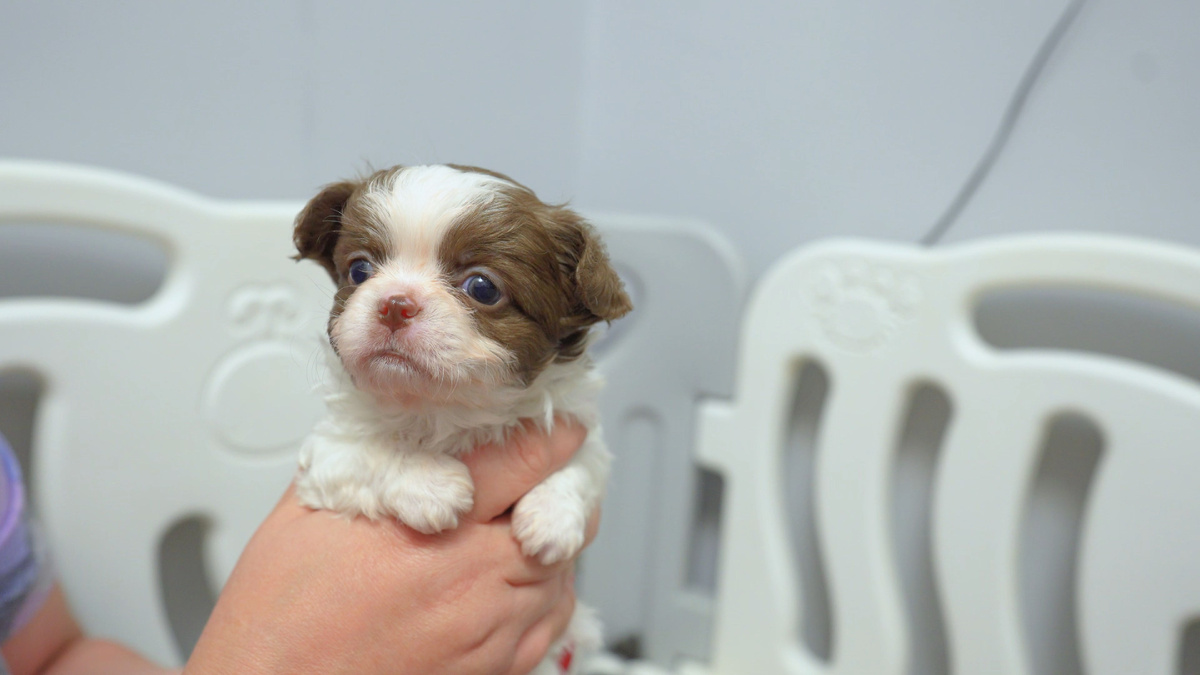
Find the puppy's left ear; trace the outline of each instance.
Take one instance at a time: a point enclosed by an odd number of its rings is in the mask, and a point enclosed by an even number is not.
[[[573,280],[582,315],[571,317],[570,324],[582,327],[601,321],[612,321],[626,315],[632,308],[632,303],[619,276],[611,265],[606,248],[593,227],[575,212],[563,207],[552,207],[552,232],[559,248],[559,258],[563,271]]]
[[[586,223],[581,223],[583,246],[575,272],[575,281],[583,304],[598,320],[612,321],[623,316],[632,310],[632,303],[624,288],[624,284],[612,266],[605,246],[591,226]]]
[[[342,226],[342,217],[348,201],[361,184],[353,181],[345,181],[327,185],[305,205],[296,218],[293,240],[297,249],[296,260],[311,259],[320,263],[337,282],[337,274],[332,255]]]

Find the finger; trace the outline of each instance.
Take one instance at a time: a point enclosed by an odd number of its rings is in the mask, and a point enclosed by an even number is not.
[[[561,595],[558,601],[548,614],[526,631],[517,644],[516,653],[511,673],[528,673],[549,655],[549,651],[567,631],[575,610],[576,600],[572,582],[568,580],[568,586]]]
[[[476,645],[470,651],[470,663],[467,667],[455,669],[455,672],[482,672],[520,674],[529,673],[538,660],[525,655],[519,666],[515,666],[518,648],[535,627],[548,621],[548,616],[560,614],[564,611],[560,606],[566,597],[573,589],[573,583],[569,575],[560,575],[553,580],[535,587],[529,587],[502,589],[499,596],[493,597],[492,604],[499,603],[500,613],[492,612],[484,614],[486,619],[490,613],[498,622],[488,621],[494,626],[486,629],[481,636],[467,638]],[[561,619],[552,619],[557,623]]]
[[[526,423],[523,429],[517,430],[504,444],[482,446],[464,457],[475,485],[474,506],[468,518],[477,522],[487,522],[508,510],[518,499],[551,474],[564,466],[586,438],[586,430],[575,421],[560,420],[549,434],[532,423]]]
[[[508,589],[512,599],[511,611],[509,620],[514,631],[513,636],[514,641],[552,612],[566,593],[574,588],[574,566],[560,566],[557,573],[540,582],[521,585]]]
[[[562,560],[549,565],[542,565],[536,558],[525,556],[523,565],[514,564],[503,576],[510,585],[515,587],[539,585],[566,575],[573,575],[574,571],[575,559]]]

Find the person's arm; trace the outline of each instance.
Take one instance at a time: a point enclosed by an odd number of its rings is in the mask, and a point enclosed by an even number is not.
[[[559,425],[549,437],[537,431],[515,436],[506,446],[481,448],[466,459],[476,485],[475,508],[455,531],[433,536],[420,535],[396,523],[346,519],[301,506],[290,488],[245,549],[184,671],[191,675],[321,672],[352,674],[446,672],[526,672],[540,661],[552,642],[564,631],[574,605],[572,563],[543,567],[522,555],[510,532],[506,510],[528,490],[566,463],[582,442],[585,433],[575,425]],[[180,671],[159,667],[122,646],[109,641],[85,638],[57,587],[33,617],[0,648],[13,675],[164,675]],[[589,523],[588,542],[595,536],[597,517]]]
[[[5,600],[0,611],[0,672],[16,675],[70,675],[74,673],[121,673],[125,675],[159,675],[170,672],[157,667],[129,651],[109,642],[86,639],[72,615],[60,588],[56,585],[40,531],[32,521],[26,507],[24,483],[20,466],[12,450],[0,435],[0,512],[5,524],[0,544],[4,566],[0,571],[3,581],[0,590]]]
[[[32,618],[4,643],[0,651],[12,675],[94,675],[98,673],[119,673],[123,675],[163,675],[179,672],[155,665],[133,652],[113,642],[86,638],[71,614],[60,588],[55,587]]]
[[[524,435],[502,447],[483,448],[466,459],[476,484],[475,510],[454,530],[433,536],[419,534],[393,521],[352,520],[301,506],[290,489],[253,537],[234,570],[184,671],[185,675],[256,675],[270,673],[342,673],[361,675],[392,673],[525,673],[532,669],[566,628],[574,607],[573,560],[547,567],[523,556],[511,533],[508,510],[519,497],[567,462],[582,442],[585,433],[575,425],[560,425],[548,439],[537,433]],[[594,518],[588,540],[596,534]]]

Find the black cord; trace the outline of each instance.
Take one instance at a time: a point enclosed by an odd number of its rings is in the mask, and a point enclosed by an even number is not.
[[[1004,148],[1023,111],[1030,94],[1050,58],[1068,29],[1082,9],[1086,0],[1072,0],[1046,36],[1020,80],[990,144],[947,209],[926,234],[919,240],[922,245],[929,246],[936,244],[955,222],[991,170]]]

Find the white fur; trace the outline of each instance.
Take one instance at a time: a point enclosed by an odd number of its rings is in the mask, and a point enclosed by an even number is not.
[[[480,173],[459,171],[445,166],[408,167],[362,197],[365,205],[378,221],[388,224],[389,259],[371,261],[376,268],[373,276],[357,288],[332,326],[331,339],[358,386],[379,393],[399,392],[429,400],[451,397],[460,389],[484,386],[491,389],[507,377],[512,356],[507,349],[474,330],[469,310],[455,297],[460,292],[447,284],[438,263],[438,246],[457,218],[469,210],[483,207],[496,198],[493,188],[504,181]],[[405,295],[422,308],[418,320],[405,330],[394,333],[378,322],[378,308],[382,300],[394,295]],[[412,359],[407,368],[420,371],[414,374],[402,368],[378,368],[378,355],[383,352],[401,352]]]
[[[484,207],[496,197],[495,186],[507,184],[499,179],[482,173],[461,171],[442,165],[408,167],[392,175],[388,184],[366,196],[365,204],[379,222],[393,224],[391,231],[392,255],[412,261],[429,263],[435,260],[437,247],[458,216],[470,209]]]
[[[331,325],[331,338],[344,364],[359,387],[377,393],[407,393],[427,400],[453,398],[457,389],[493,388],[509,376],[508,366],[513,357],[506,348],[474,330],[470,313],[454,295],[457,291],[443,283],[435,267],[407,266],[402,261],[386,263],[350,296],[341,314]],[[395,332],[378,321],[378,309],[382,300],[398,294],[407,296],[421,306],[421,312],[407,329]],[[377,360],[382,352],[403,352],[412,362],[406,367],[417,372],[407,372],[404,366],[386,367]]]
[[[510,367],[514,358],[510,350],[476,331],[469,311],[446,283],[437,262],[437,246],[457,217],[469,209],[486,208],[500,179],[440,166],[408,168],[365,198],[375,218],[388,224],[392,254],[387,261],[377,261],[375,274],[357,288],[330,327],[332,349],[328,350],[327,414],[302,445],[296,482],[298,498],[309,506],[372,519],[396,518],[419,532],[434,533],[453,528],[473,504],[473,483],[459,456],[486,443],[501,442],[527,418],[550,430],[557,415],[576,419],[589,430],[588,438],[570,462],[523,497],[513,509],[513,531],[524,552],[547,564],[574,557],[583,545],[587,519],[601,502],[611,460],[598,425],[597,400],[601,382],[588,357],[547,366],[527,387],[514,380]],[[573,645],[579,656],[600,646],[599,623],[589,609],[579,604],[568,633],[535,672],[558,673],[554,662],[564,645]],[[400,293],[419,304],[421,312],[407,328],[394,332],[377,319],[382,300]]]
[[[596,407],[601,381],[586,357],[564,364],[552,364],[527,388],[503,387],[491,392],[484,407],[477,398],[468,402],[420,406],[389,401],[358,389],[335,356],[331,355],[329,388],[325,396],[328,412],[302,445],[297,488],[301,500],[312,507],[372,518],[394,517],[422,532],[431,533],[457,526],[457,517],[471,509],[473,485],[459,456],[481,445],[501,441],[525,419],[531,419],[545,429],[551,428],[556,414],[576,419],[589,430],[588,438],[569,463],[521,499],[514,509],[514,533],[526,552],[548,564],[573,556],[582,545],[586,519],[600,503],[611,459],[603,443]]]

